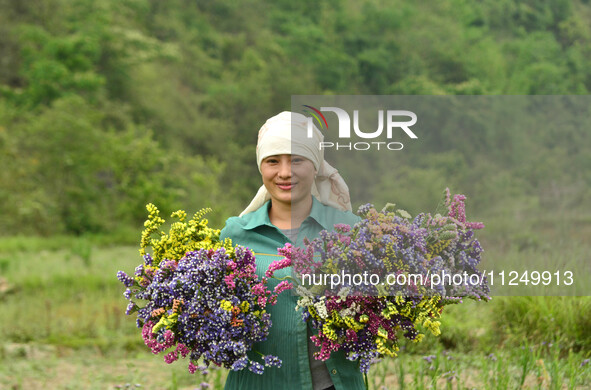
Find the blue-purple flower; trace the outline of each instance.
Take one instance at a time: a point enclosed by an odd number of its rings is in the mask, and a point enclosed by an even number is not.
[[[126,314],[137,312],[137,325],[141,330],[144,342],[154,354],[165,353],[164,360],[169,364],[183,358],[189,358],[189,372],[206,372],[210,364],[234,370],[248,369],[259,374],[265,370],[263,364],[250,360],[247,355],[253,345],[266,339],[271,325],[270,315],[264,311],[267,302],[273,302],[275,294],[267,289],[266,279],[260,280],[256,274],[255,257],[250,249],[238,246],[234,247],[228,242],[219,240],[219,233],[206,227],[206,222],[199,220],[199,212],[192,221],[173,223],[169,234],[160,234],[160,242],[149,237],[163,221],[157,217],[157,210],[153,205],[149,208],[151,215],[142,237],[142,249],[150,242],[155,252],[153,256],[148,253],[143,254],[144,262],[136,267],[133,278],[120,270],[116,276],[127,288],[123,295],[129,301]],[[266,356],[264,360],[266,366],[281,366],[281,361],[275,356]],[[177,216],[185,218],[184,213],[176,212]]]

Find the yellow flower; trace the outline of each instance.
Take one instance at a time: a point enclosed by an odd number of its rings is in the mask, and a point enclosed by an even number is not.
[[[248,302],[247,301],[243,301],[240,305],[240,310],[241,308],[242,312],[247,313],[249,310],[250,306]]]
[[[221,300],[220,303],[220,308],[221,308],[226,311],[231,311],[232,307],[233,307],[232,303],[226,300]]]
[[[336,341],[337,339],[337,335],[331,325],[332,321],[330,321],[326,323],[323,325],[322,331],[323,329],[323,334],[328,338],[333,341]]]
[[[235,256],[230,241],[222,243],[219,240],[220,229],[212,229],[207,226],[208,220],[201,218],[212,209],[206,208],[201,210],[196,213],[191,220],[187,221],[187,213],[183,210],[178,210],[172,213],[171,217],[179,219],[177,222],[172,223],[168,233],[160,230],[161,225],[166,221],[160,217],[158,208],[151,203],[145,206],[150,214],[144,224],[145,229],[142,231],[140,245],[140,254],[145,256],[148,246],[152,248],[151,254],[156,267],[164,259],[180,260],[186,253],[200,248],[209,249],[217,249],[223,246],[231,257]]]
[[[164,315],[160,318],[159,322],[153,327],[152,332],[154,334],[158,332],[161,328],[165,327],[166,329],[170,329],[177,323],[178,313],[175,313],[168,316]]]

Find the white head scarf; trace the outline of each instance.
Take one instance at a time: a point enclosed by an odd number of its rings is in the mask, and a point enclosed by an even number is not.
[[[262,161],[267,157],[275,155],[288,154],[300,155],[312,161],[317,173],[312,189],[312,194],[323,204],[345,211],[352,211],[348,187],[336,169],[329,165],[324,159],[324,151],[319,147],[324,138],[321,132],[312,124],[312,138],[308,138],[308,118],[301,114],[284,111],[266,121],[259,131],[256,153],[258,167],[260,172]],[[241,216],[256,210],[271,198],[264,184],[259,190],[249,205],[240,215]]]

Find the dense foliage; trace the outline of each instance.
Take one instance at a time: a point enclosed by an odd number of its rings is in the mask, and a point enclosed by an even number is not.
[[[257,130],[267,117],[289,108],[291,94],[588,94],[591,88],[591,28],[587,22],[591,8],[586,0],[486,0],[478,2],[459,0],[408,2],[310,0],[293,2],[253,0],[243,2],[170,0],[0,0],[0,235],[111,232],[123,226],[140,226],[145,203],[156,202],[167,212],[180,207],[195,210],[205,205],[215,205],[212,221],[218,225],[227,216],[239,212],[259,185],[254,157]],[[473,159],[475,137],[462,133],[448,143],[447,152],[427,153],[398,162],[396,176],[379,188],[390,191],[389,182],[413,191],[391,193],[391,199],[413,212],[433,206],[441,188],[449,185],[482,201],[479,213],[498,212],[488,201],[504,196],[543,207],[580,207],[591,198],[591,159],[582,152],[589,143],[588,132],[572,129],[565,135],[538,134],[525,145],[522,134],[507,134],[500,132],[477,137],[478,160]],[[442,144],[433,138],[429,147],[434,151]]]

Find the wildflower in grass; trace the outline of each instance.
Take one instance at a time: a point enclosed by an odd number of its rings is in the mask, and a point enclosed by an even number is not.
[[[443,350],[442,353],[442,355],[446,357],[447,360],[453,360],[453,356],[451,356],[451,355],[447,350]]]
[[[449,382],[451,382],[455,379],[457,379],[457,376],[455,370],[451,370],[449,371],[444,373],[442,376],[444,378]]]
[[[580,365],[580,367],[584,367],[585,366],[591,362],[591,359],[585,359]]]
[[[424,360],[428,363],[430,364],[432,363],[435,358],[436,360],[436,355],[427,355],[429,356],[424,356],[423,359]]]
[[[234,370],[247,368],[259,374],[264,371],[264,366],[249,359],[247,355],[255,343],[265,341],[271,325],[270,315],[265,311],[266,304],[274,304],[277,295],[267,289],[267,279],[256,276],[255,255],[247,248],[232,246],[229,240],[219,241],[219,230],[209,228],[202,218],[204,211],[198,212],[189,222],[183,210],[172,214],[181,220],[172,224],[168,233],[160,232],[159,227],[165,222],[154,205],[148,205],[149,217],[142,234],[141,251],[144,262],[137,267],[132,278],[122,271],[117,272],[117,277],[127,288],[124,295],[129,302],[126,314],[137,312],[137,324],[147,347],[156,355],[165,351],[164,360],[169,364],[183,358],[189,358],[188,371],[193,374],[198,370],[205,374],[210,363]],[[273,366],[281,366],[281,360],[269,355],[264,362],[271,361]],[[284,284],[277,292],[285,291],[289,286]],[[147,253],[146,247],[152,247],[153,253]],[[201,360],[204,365],[198,367],[195,363]],[[140,308],[136,302],[147,302]]]

